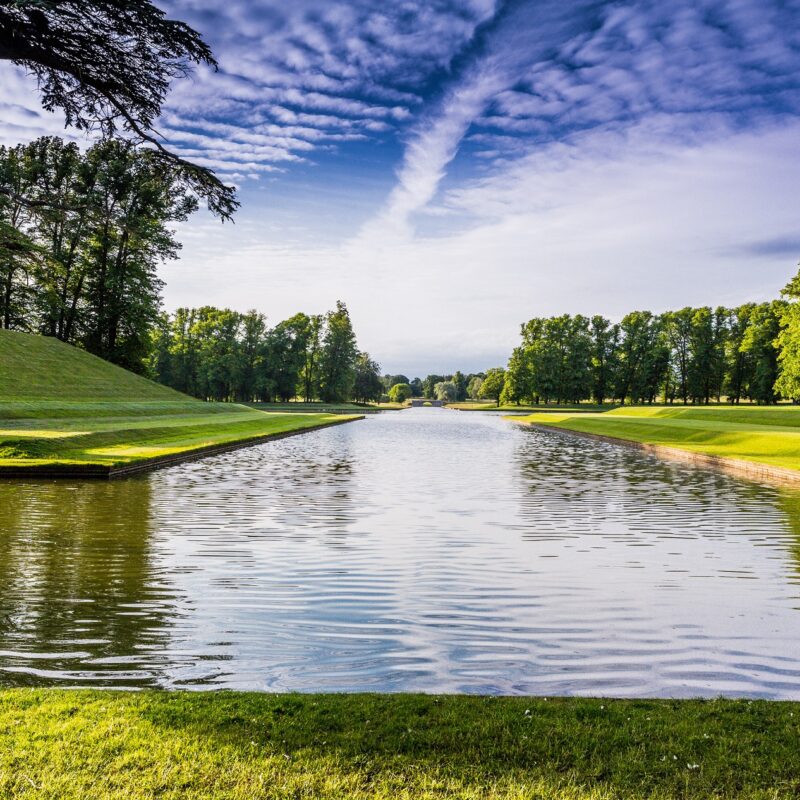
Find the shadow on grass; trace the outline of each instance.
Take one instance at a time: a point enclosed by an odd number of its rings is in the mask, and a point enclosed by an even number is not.
[[[800,708],[799,704],[739,701],[642,701],[398,695],[303,695],[151,693],[138,694],[51,691],[0,693],[0,711],[15,703],[27,725],[50,729],[66,718],[75,739],[71,746],[62,724],[58,747],[69,747],[73,765],[82,746],[86,752],[85,770],[90,773],[97,759],[115,771],[112,784],[122,791],[134,777],[142,792],[179,797],[299,796],[316,797],[642,797],[794,798],[800,794]],[[163,774],[182,775],[184,794],[170,794]],[[261,778],[283,793],[275,794],[256,788]],[[85,786],[84,776],[75,773],[70,786]],[[119,775],[119,763],[125,763],[125,775]]]

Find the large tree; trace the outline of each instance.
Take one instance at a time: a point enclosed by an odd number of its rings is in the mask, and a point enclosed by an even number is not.
[[[62,109],[68,124],[84,130],[97,130],[107,137],[121,135],[152,146],[164,168],[179,172],[197,194],[205,199],[213,213],[228,219],[237,207],[234,188],[223,185],[213,172],[181,158],[166,147],[154,127],[172,81],[186,75],[194,63],[216,66],[212,53],[199,34],[185,23],[170,19],[149,0],[1,0],[0,5],[0,58],[25,68],[36,80],[46,110]],[[0,183],[0,192],[10,196],[14,189]]]
[[[384,392],[384,386],[380,374],[380,365],[370,357],[367,352],[359,353],[355,365],[355,375],[353,393],[353,399],[359,402],[379,401]]]
[[[351,399],[355,378],[355,365],[358,353],[355,335],[346,305],[342,301],[337,301],[336,308],[327,314],[325,320],[326,324],[320,362],[320,372],[319,395],[324,402],[341,402]]]

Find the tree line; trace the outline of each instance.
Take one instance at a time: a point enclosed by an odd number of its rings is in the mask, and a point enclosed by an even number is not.
[[[395,402],[404,402],[410,398],[422,398],[443,400],[449,402],[459,402],[482,397],[481,387],[486,376],[485,372],[464,374],[460,370],[447,375],[430,374],[423,379],[416,377],[411,380],[403,374],[393,375],[384,375],[381,379],[385,392],[385,399]]]
[[[143,372],[150,345],[150,333],[159,316],[162,285],[156,270],[163,260],[177,258],[180,247],[170,226],[186,219],[197,207],[197,198],[178,170],[170,170],[154,152],[117,139],[104,140],[85,151],[56,137],[43,137],[29,144],[0,148],[0,186],[8,190],[0,195],[0,326],[54,336],[131,370]]]
[[[689,307],[656,315],[646,310],[627,313],[618,324],[602,316],[565,315],[532,319],[521,326],[521,343],[513,351],[506,369],[493,371],[501,388],[497,398],[500,403],[576,403],[590,399],[599,404],[607,402],[638,404],[654,402],[707,404],[713,401],[776,403],[780,398],[800,399],[800,324],[796,324],[798,335],[789,335],[789,321],[798,318],[796,303],[784,299],[761,303],[747,303],[733,308]],[[795,278],[795,297],[800,296],[800,282]],[[792,384],[790,367],[794,365],[797,373]]]
[[[263,314],[253,311],[244,313],[207,306],[195,309],[181,308],[171,315],[162,313],[152,333],[153,345],[147,366],[151,378],[180,391],[204,399],[220,401],[257,402],[291,401],[298,397],[305,401],[344,402],[352,399],[362,402],[379,400],[383,392],[379,365],[366,353],[359,352],[353,327],[345,304],[338,301],[336,308],[323,315],[296,314],[270,328]]]

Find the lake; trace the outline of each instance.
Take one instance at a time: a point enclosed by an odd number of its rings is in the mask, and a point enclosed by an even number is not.
[[[363,421],[238,451],[119,482],[0,481],[0,684],[298,691],[397,691],[687,697],[724,695],[800,699],[800,492],[757,485],[595,441],[521,428],[491,413],[417,409],[371,416]]]

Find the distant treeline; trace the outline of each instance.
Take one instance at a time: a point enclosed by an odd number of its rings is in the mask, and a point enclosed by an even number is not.
[[[449,402],[458,402],[470,399],[477,399],[482,396],[481,388],[487,373],[474,373],[466,374],[458,371],[451,375],[430,374],[424,379],[417,378],[410,379],[404,375],[384,375],[381,379],[386,395],[386,399],[396,402],[403,402],[410,398],[421,398],[445,400]]]
[[[575,403],[591,399],[597,403],[706,403],[725,400],[736,404],[743,400],[769,404],[785,399],[800,400],[800,314],[796,300],[800,297],[800,278],[795,278],[784,291],[785,299],[762,303],[749,303],[733,308],[686,308],[657,315],[647,311],[632,311],[616,324],[601,316],[566,315],[532,319],[521,326],[522,342],[513,352],[506,369],[489,371],[496,375],[502,372],[502,387],[499,400],[504,403]]]
[[[157,381],[199,398],[223,401],[290,401],[299,396],[307,401],[341,402],[351,400],[363,402],[379,400],[384,391],[379,366],[365,353],[359,352],[349,314],[345,305],[339,301],[335,309],[323,316],[300,313],[269,328],[263,315],[255,311],[244,313],[211,307],[180,309],[173,315],[162,315],[155,329],[152,354],[148,361],[149,374]]]

